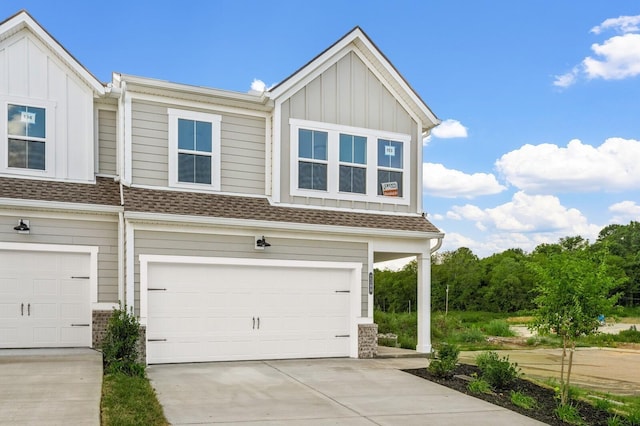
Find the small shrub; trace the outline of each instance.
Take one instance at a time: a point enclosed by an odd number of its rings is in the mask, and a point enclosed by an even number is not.
[[[485,341],[486,337],[484,333],[480,329],[476,327],[472,327],[457,334],[457,338],[460,342],[469,343],[477,343]]]
[[[489,322],[484,328],[485,334],[491,336],[506,337],[510,337],[515,336],[515,333],[511,330],[507,321],[503,320],[494,319]]]
[[[477,366],[481,370],[483,378],[496,390],[506,389],[520,374],[520,370],[516,363],[511,363],[508,356],[500,358],[496,352],[490,352],[481,353],[476,359]]]
[[[439,347],[435,353],[435,358],[430,361],[428,368],[429,371],[438,377],[445,378],[451,377],[458,362],[460,349],[455,345],[444,344]]]
[[[621,418],[617,415],[614,415],[614,416],[607,419],[607,426],[626,426],[626,422]]]
[[[469,392],[481,394],[479,393],[491,394],[492,390],[490,385],[485,379],[477,378],[469,382],[468,386]]]
[[[640,426],[640,408],[637,408],[629,413],[627,417],[628,424],[632,426]]]
[[[612,408],[613,404],[608,399],[602,398],[594,398],[594,406],[599,409],[604,411],[608,411]]]
[[[566,423],[574,425],[584,425],[584,423],[578,412],[577,408],[572,404],[561,404],[556,408],[555,412],[559,419],[560,419]]]
[[[517,406],[527,410],[531,410],[537,406],[537,402],[535,398],[530,396],[526,395],[520,391],[511,391],[510,398],[512,403]]]
[[[628,330],[623,330],[619,332],[617,340],[622,342],[631,343],[640,343],[640,333],[635,326],[631,326]]]
[[[112,315],[108,323],[106,333],[102,344],[103,362],[105,373],[110,374],[120,372],[132,376],[138,376],[143,377],[145,373],[145,366],[138,362],[139,355],[137,347],[140,334],[140,325],[132,310],[128,313],[125,305],[120,304],[119,308],[114,308]]]

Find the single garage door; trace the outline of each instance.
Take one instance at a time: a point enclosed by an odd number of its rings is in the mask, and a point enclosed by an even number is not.
[[[327,268],[207,264],[150,263],[147,272],[148,293],[147,352],[147,363],[161,363],[322,357],[340,357],[349,355],[350,289],[353,278],[353,270]]]
[[[91,346],[90,323],[91,319],[89,289],[90,254],[0,250],[0,348],[68,347]]]

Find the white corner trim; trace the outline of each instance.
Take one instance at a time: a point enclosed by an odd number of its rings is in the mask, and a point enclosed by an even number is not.
[[[90,259],[89,292],[90,298],[89,303],[93,304],[98,302],[98,257],[99,247],[95,246],[73,245],[44,244],[32,243],[22,243],[0,242],[0,250],[15,251],[30,251],[58,253],[73,253],[90,254]]]

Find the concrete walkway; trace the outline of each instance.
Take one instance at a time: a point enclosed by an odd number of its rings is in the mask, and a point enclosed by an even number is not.
[[[148,373],[169,422],[175,425],[201,424],[230,425],[371,425],[493,425],[540,425],[541,423],[507,410],[403,372],[398,369],[425,367],[425,359],[395,358],[367,360],[343,359],[295,360],[164,365],[149,366]]]
[[[90,349],[27,349],[23,350],[1,349],[0,354],[0,424],[5,425],[100,425],[100,404],[102,380],[102,354]]]

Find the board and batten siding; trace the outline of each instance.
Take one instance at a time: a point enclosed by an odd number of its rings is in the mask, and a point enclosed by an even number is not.
[[[265,118],[218,112],[214,110],[196,110],[204,112],[222,115],[221,126],[221,191],[257,195],[263,195],[265,191]],[[134,101],[132,105],[132,178],[133,184],[168,187],[168,108],[177,108],[172,105]]]
[[[30,220],[30,233],[26,235],[16,233],[13,229],[16,223],[16,215],[0,215],[0,241],[19,243],[48,244],[98,246],[98,302],[111,303],[118,303],[118,219],[117,215],[101,215],[99,220],[89,220],[86,215],[79,215],[73,218],[65,219],[30,216],[28,212],[21,212],[19,217]]]
[[[289,118],[314,121],[407,134],[411,136],[410,151],[415,152],[415,143],[422,143],[417,131],[417,123],[391,93],[356,54],[350,52],[300,90],[282,103],[281,116],[281,185],[281,201],[289,203],[342,208],[354,208],[382,211],[417,212],[416,198],[412,187],[410,205],[397,205],[381,203],[350,201],[323,198],[290,196],[290,157],[291,145],[289,127]],[[417,182],[417,160],[415,155],[411,155],[411,182]]]
[[[98,173],[112,175],[116,175],[117,159],[116,157],[117,153],[116,139],[117,125],[116,111],[98,109]]]
[[[94,143],[93,90],[82,80],[45,45],[27,29],[23,29],[0,43],[0,102],[46,108],[47,133],[46,138],[46,168],[45,172],[26,170],[21,170],[19,174],[40,176],[81,181],[92,181],[94,177]],[[6,145],[0,154],[0,167],[4,169],[6,150]],[[6,115],[4,121],[0,128],[6,128]],[[1,109],[6,112],[6,105]]]
[[[362,274],[361,315],[365,317],[368,315],[368,249],[366,243],[295,239],[268,237],[271,244],[268,250],[260,251],[254,249],[254,236],[248,236],[184,233],[153,231],[135,231],[135,238],[135,308],[137,313],[139,308],[140,268],[138,259],[140,254],[210,257],[318,261],[347,262],[354,262],[363,264]]]

